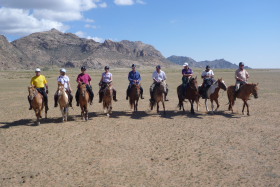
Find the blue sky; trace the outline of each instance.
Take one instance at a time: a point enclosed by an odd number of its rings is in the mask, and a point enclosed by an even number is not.
[[[255,68],[280,68],[280,0],[274,0],[156,0],[60,0],[58,3],[57,0],[0,0],[0,33],[6,36],[10,41],[27,35],[31,33],[49,30],[55,28],[63,32],[69,32],[74,33],[81,37],[93,39],[99,42],[103,42],[106,39],[117,41],[125,40],[138,41],[153,45],[157,49],[166,57],[173,55],[190,57],[197,61],[206,60],[224,59],[236,64],[242,60],[246,65]]]

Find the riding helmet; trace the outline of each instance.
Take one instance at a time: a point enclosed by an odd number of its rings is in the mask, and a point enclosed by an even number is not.
[[[186,61],[183,65],[183,67],[188,66],[188,63]]]
[[[86,70],[86,66],[82,66],[81,68],[82,72],[84,70]]]
[[[40,72],[41,71],[40,68],[36,68],[35,71],[36,72]]]
[[[110,69],[110,67],[109,66],[105,66],[104,69],[107,70],[105,69]]]
[[[66,73],[66,69],[62,68],[61,70],[60,68],[60,72],[62,72]]]

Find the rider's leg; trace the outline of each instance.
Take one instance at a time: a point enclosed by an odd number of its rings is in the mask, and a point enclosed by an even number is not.
[[[150,98],[151,96],[150,101],[151,101],[155,100],[153,98],[153,91],[155,84],[154,82],[150,87]]]
[[[79,88],[78,88],[75,95],[76,103],[77,103],[76,106],[79,106],[79,98],[80,92]]]
[[[58,103],[58,91],[56,91],[54,95],[54,107],[57,107],[58,106],[57,101]]]
[[[140,93],[141,99],[144,99],[143,94],[143,89],[141,85],[140,88]]]
[[[50,109],[48,107],[48,97],[47,93],[46,93],[44,88],[40,88],[39,90],[41,91],[39,91],[43,96],[46,109],[46,110]]]
[[[240,81],[236,81],[235,90],[235,95],[234,95],[236,98],[240,87],[240,83],[241,85]]]
[[[67,91],[67,92],[69,100],[69,106],[72,107],[72,104],[73,96],[70,90]]]
[[[116,98],[116,91],[113,87],[113,99],[114,101],[118,101]]]
[[[103,92],[102,88],[100,88],[99,93],[99,103],[103,102],[102,101],[103,96]]]
[[[90,103],[91,105],[94,97],[94,94],[91,87],[92,86],[86,85],[87,91],[89,92],[90,98]]]
[[[127,89],[126,92],[126,100],[128,100],[128,98],[130,90],[130,84],[129,84]]]
[[[165,99],[165,101],[169,101],[167,98],[168,93],[169,89],[168,90],[168,85],[166,83],[166,92],[164,93]]]

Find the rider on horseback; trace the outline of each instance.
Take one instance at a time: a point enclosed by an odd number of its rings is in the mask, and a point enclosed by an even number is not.
[[[183,74],[182,80],[183,90],[182,88],[183,96],[187,95],[186,94],[187,88],[189,84],[190,79],[191,79],[193,74],[193,70],[190,68],[189,67],[188,63],[184,63],[183,65],[184,69],[182,69],[182,76]]]
[[[113,80],[112,77],[112,73],[109,72],[110,67],[109,66],[105,66],[104,70],[106,71],[102,73],[101,79],[99,83],[100,88],[99,93],[99,103],[103,102],[102,101],[102,99],[104,94],[104,90],[109,83],[111,85]],[[116,98],[116,91],[113,87],[113,100],[115,101],[119,101]]]
[[[153,97],[154,88],[157,82],[158,83],[163,82],[165,83],[164,86],[165,88],[164,87],[165,92],[164,93],[165,97],[165,101],[169,101],[166,97],[168,93],[168,85],[164,82],[166,81],[166,76],[165,72],[161,70],[161,66],[159,65],[156,66],[156,72],[155,70],[152,76],[153,80],[154,81],[150,87],[150,94],[151,98],[150,101],[153,101],[154,100]]]
[[[132,71],[130,71],[128,75],[128,79],[130,83],[127,89],[126,94],[126,100],[128,100],[129,93],[132,85],[135,84],[139,84],[140,86],[140,91],[141,99],[144,99],[143,94],[143,89],[140,82],[142,79],[140,74],[137,70],[136,72],[136,65],[134,64],[132,64],[131,69],[132,67]]]
[[[235,94],[236,96],[238,92],[240,87],[241,86],[245,84],[247,84],[247,79],[248,81],[249,76],[248,72],[244,69],[244,64],[245,63],[241,62],[239,64],[239,70],[238,68],[235,72],[236,85],[235,86]]]
[[[216,81],[214,78],[214,72],[211,70],[209,65],[207,65],[205,70],[202,73],[201,77],[203,80],[203,82],[201,88],[201,94],[203,99],[205,99],[209,96],[207,96],[207,91],[212,84]]]
[[[66,75],[66,71],[63,67],[61,70],[60,68],[60,75],[57,80],[58,82],[58,84],[63,84],[65,89],[66,89],[66,93],[68,94],[69,100],[69,106],[72,107],[72,103],[73,97],[72,92],[71,94],[72,90],[70,84],[70,80],[68,76]],[[55,93],[54,98],[54,103],[55,101],[54,107],[57,107],[58,106],[57,101],[58,103],[58,89]]]
[[[30,82],[32,86],[36,86],[35,87],[38,91],[40,93],[43,95],[44,101],[46,108],[47,111],[48,109],[48,95],[47,97],[48,91],[48,86],[47,81],[44,75],[41,75],[41,70],[38,68],[35,69],[36,76],[32,77],[31,82]],[[28,99],[30,106],[29,110],[32,110],[31,101],[29,98]]]
[[[79,74],[76,81],[78,84],[78,88],[75,96],[77,104],[78,107],[79,105],[79,99],[80,91],[80,87],[82,84],[86,84],[87,91],[89,92],[90,101],[90,105],[92,105],[92,101],[94,97],[94,94],[92,90],[91,83],[91,79],[90,75],[86,73],[86,68],[87,67],[83,66],[81,68],[81,72],[83,72]]]

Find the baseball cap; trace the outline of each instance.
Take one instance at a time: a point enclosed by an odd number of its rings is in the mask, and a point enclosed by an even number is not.
[[[157,69],[161,69],[161,66],[159,65],[156,66]]]
[[[66,73],[66,69],[62,68],[61,70],[60,68],[60,72],[62,72]]]
[[[208,65],[207,64],[206,69],[210,69],[210,66]]]
[[[86,66],[82,66],[81,69],[82,70],[86,70]]]
[[[135,68],[137,66],[134,64],[132,64],[131,68]]]
[[[184,63],[183,65],[184,67],[189,65],[187,64],[189,63]]]
[[[105,66],[104,69],[110,69],[110,67],[109,66]]]
[[[36,68],[35,71],[36,72],[40,72],[41,71],[40,68]]]
[[[245,63],[241,62],[240,61],[239,66],[244,66],[244,64]]]

